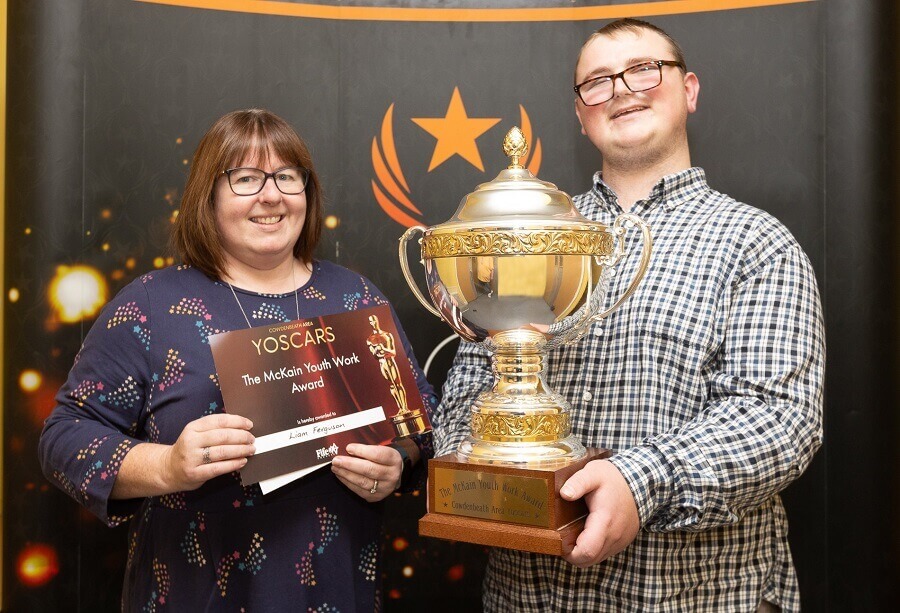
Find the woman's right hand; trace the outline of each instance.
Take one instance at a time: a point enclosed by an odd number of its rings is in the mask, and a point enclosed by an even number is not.
[[[253,424],[249,419],[236,415],[220,413],[202,417],[187,424],[173,445],[150,443],[139,443],[126,453],[110,494],[111,499],[129,499],[163,495],[183,491],[195,490],[209,479],[241,469],[255,452],[254,437],[249,431]]]
[[[249,431],[253,425],[249,419],[237,415],[218,413],[202,417],[187,424],[174,444],[166,448],[163,457],[163,473],[171,491],[187,491],[196,489],[209,479],[241,469],[246,465],[248,457],[255,453],[254,437]]]

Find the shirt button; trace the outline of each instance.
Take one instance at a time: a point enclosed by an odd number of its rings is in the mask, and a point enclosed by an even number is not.
[[[589,391],[584,391],[582,395],[582,400],[586,402],[592,400],[593,396],[593,394]]]
[[[594,336],[595,336],[599,337],[603,335],[603,330],[602,326],[598,325],[595,325],[593,331]]]

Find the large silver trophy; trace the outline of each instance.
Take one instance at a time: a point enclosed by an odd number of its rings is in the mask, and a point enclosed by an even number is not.
[[[400,262],[408,284],[421,303],[466,340],[480,344],[490,352],[495,378],[493,388],[480,394],[471,409],[471,432],[456,453],[429,462],[429,513],[420,522],[420,532],[425,535],[560,555],[570,550],[583,525],[584,503],[568,503],[557,496],[563,481],[587,462],[610,454],[604,450],[587,450],[571,433],[570,408],[566,400],[547,386],[543,374],[544,355],[552,349],[578,340],[597,322],[616,310],[637,289],[649,263],[652,242],[648,225],[632,213],[620,215],[611,227],[587,220],[576,210],[570,197],[551,183],[541,181],[518,162],[527,154],[527,144],[519,128],[512,128],[504,140],[504,151],[512,163],[495,178],[464,197],[453,218],[431,228],[413,226],[400,239]],[[603,309],[611,269],[625,254],[625,234],[630,224],[641,229],[643,242],[639,265],[627,289],[609,308]],[[430,300],[420,291],[407,261],[408,242],[420,231],[421,258]]]

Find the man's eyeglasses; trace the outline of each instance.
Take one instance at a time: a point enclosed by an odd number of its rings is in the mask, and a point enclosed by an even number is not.
[[[574,90],[581,100],[587,106],[595,106],[606,102],[614,97],[615,82],[620,77],[627,88],[633,92],[645,91],[659,86],[662,80],[662,66],[677,66],[685,70],[684,64],[678,61],[660,60],[653,60],[629,67],[619,73],[594,77],[574,86]]]
[[[234,194],[242,196],[254,195],[260,192],[268,179],[272,178],[278,190],[287,195],[297,195],[303,193],[309,177],[309,170],[298,166],[283,168],[270,173],[257,168],[238,167],[226,170],[221,173],[227,176],[230,187]]]

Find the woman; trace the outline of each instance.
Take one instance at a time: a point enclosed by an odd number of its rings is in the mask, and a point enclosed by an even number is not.
[[[430,437],[385,446],[349,445],[346,456],[335,457],[330,470],[321,470],[263,497],[257,485],[242,487],[238,472],[255,450],[249,419],[225,412],[208,343],[210,334],[388,303],[367,279],[339,266],[311,257],[321,232],[323,206],[319,182],[306,147],[286,121],[264,110],[243,110],[221,117],[204,136],[195,154],[172,240],[184,265],[148,273],[124,288],[106,307],[84,342],[40,439],[40,454],[45,475],[111,526],[132,518],[122,610],[364,611],[378,609],[381,505],[375,504],[399,487],[406,465],[430,454]],[[407,338],[401,333],[403,345],[412,361],[426,408],[434,407],[434,394],[414,360]]]

